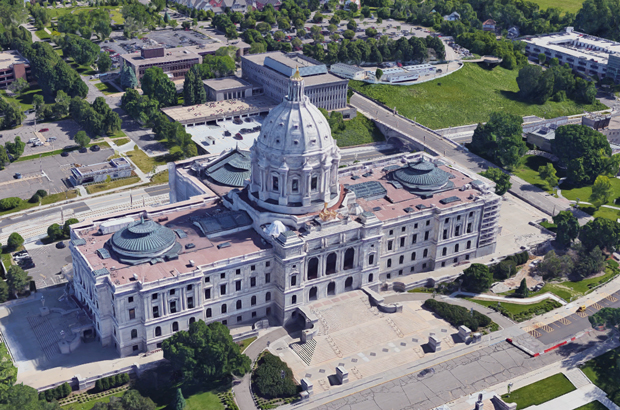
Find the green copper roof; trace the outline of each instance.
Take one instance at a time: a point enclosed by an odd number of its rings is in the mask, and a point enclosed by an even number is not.
[[[408,188],[419,190],[430,191],[438,190],[445,187],[448,183],[450,178],[450,174],[440,169],[434,164],[423,159],[420,162],[410,163],[408,165],[397,170],[393,171],[393,178]]]
[[[174,231],[151,220],[143,220],[135,222],[115,233],[110,240],[113,250],[124,255],[130,254],[139,257],[145,257],[163,252],[171,248],[176,243],[176,236]]]
[[[244,181],[250,178],[251,161],[250,160],[249,153],[235,149],[218,160],[205,169],[205,175],[211,178],[218,183],[226,186],[243,187],[244,185]]]

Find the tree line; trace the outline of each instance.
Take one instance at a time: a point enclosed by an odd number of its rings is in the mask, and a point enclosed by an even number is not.
[[[519,96],[525,101],[539,104],[543,104],[550,99],[556,102],[562,102],[568,98],[572,99],[579,104],[591,104],[595,102],[597,91],[594,82],[587,81],[575,75],[568,64],[559,65],[558,60],[555,58],[550,61],[550,66],[544,71],[540,66],[532,65],[528,65],[520,69],[516,80],[519,88]]]

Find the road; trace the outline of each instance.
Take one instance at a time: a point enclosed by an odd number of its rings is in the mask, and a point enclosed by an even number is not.
[[[478,173],[497,166],[470,152],[464,148],[424,128],[418,124],[400,115],[396,115],[391,111],[363,96],[355,92],[350,100],[350,104],[367,117],[374,120],[378,120],[399,131],[462,167]],[[538,188],[512,175],[511,180],[513,185],[510,192],[549,215],[555,215],[558,211],[567,209],[570,205],[568,201],[562,198],[555,198]],[[586,214],[578,216],[582,218],[587,218]]]

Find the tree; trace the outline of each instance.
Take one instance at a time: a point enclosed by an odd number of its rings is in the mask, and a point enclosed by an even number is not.
[[[542,275],[544,280],[549,280],[567,275],[573,270],[573,261],[569,255],[558,256],[555,251],[551,250],[545,256],[542,262],[537,267],[537,271]]]
[[[473,151],[492,160],[505,168],[510,169],[517,167],[528,148],[522,138],[522,118],[517,115],[510,114],[503,112],[493,112],[490,117],[489,121],[485,124],[479,124],[474,132],[470,146]]]
[[[0,144],[0,170],[10,163],[10,160],[7,153],[7,152],[3,145],[2,147]]]
[[[546,55],[543,53],[539,53],[538,56],[538,60],[539,64],[544,64],[546,60]]]
[[[123,410],[155,410],[156,407],[153,401],[149,398],[141,396],[139,392],[136,390],[131,389],[126,391],[123,395],[121,399],[121,405]]]
[[[593,327],[605,326],[608,328],[612,328],[617,327],[620,323],[620,308],[615,308],[605,307],[600,310],[593,315],[588,317],[588,319]]]
[[[80,222],[77,220],[79,219],[71,218],[66,221],[65,222],[62,229],[63,229],[63,236],[67,238],[71,237],[70,236],[70,225]]]
[[[586,250],[591,250],[597,247],[610,251],[614,250],[620,241],[620,225],[618,222],[605,218],[597,217],[582,226],[579,235],[579,239]]]
[[[218,322],[214,322],[208,325],[201,320],[191,324],[189,331],[179,331],[163,342],[164,357],[169,360],[174,369],[181,372],[186,379],[207,382],[220,379],[231,374],[242,375],[250,371],[251,360],[241,353],[237,344],[233,342],[228,327]]]
[[[561,163],[567,166],[567,179],[573,184],[579,186],[593,183],[597,176],[607,174],[611,171],[613,176],[618,172],[617,168],[609,169],[609,161],[612,152],[607,139],[603,134],[586,126],[580,125],[567,125],[557,128],[555,134],[555,138],[552,142],[552,153],[556,155],[560,159]]]
[[[601,272],[605,266],[605,256],[599,247],[597,246],[588,252],[584,247],[579,251],[579,260],[572,271],[583,279],[593,274]]]
[[[7,348],[4,342],[0,347],[0,404],[7,395],[8,391],[16,383],[17,369],[14,365]],[[0,300],[6,301],[8,297],[8,285],[2,280],[0,280]]]
[[[5,144],[5,148],[7,152],[13,156],[14,160],[16,160],[23,154],[25,147],[25,143],[20,140],[22,139],[18,136],[14,137],[14,142],[7,141]]]
[[[18,78],[10,84],[7,88],[12,92],[16,94],[21,95],[22,91],[29,87],[28,83],[25,79],[20,77],[21,78]]]
[[[12,250],[16,250],[17,249],[23,245],[24,241],[23,237],[18,233],[16,232],[12,232],[14,233],[11,233],[8,239],[7,244],[8,248]]]
[[[16,294],[22,292],[32,279],[20,266],[16,265],[12,265],[7,269],[6,280],[10,293]]]
[[[504,173],[501,169],[497,168],[491,168],[479,174],[487,178],[496,183],[495,190],[495,194],[502,196],[510,189],[512,185],[510,181],[510,174]]]
[[[492,274],[487,266],[482,264],[474,263],[462,272],[464,273],[460,278],[462,281],[463,288],[472,292],[479,293],[487,291],[493,282]]]
[[[160,103],[161,107],[173,106],[177,104],[177,99],[176,88],[174,84],[167,75],[163,71],[160,67],[151,67],[146,70],[141,82],[143,93],[151,98],[156,98]]]
[[[182,393],[181,388],[177,388],[175,397],[172,402],[170,406],[170,410],[184,410],[186,406],[186,403]]]
[[[36,115],[38,119],[42,119],[43,117],[43,110],[45,105],[43,96],[40,94],[35,94],[33,97],[32,105],[36,112]]]
[[[355,34],[356,33],[352,30],[345,30],[342,35],[343,35],[344,38],[350,40],[354,38]]]
[[[564,246],[568,246],[578,237],[580,228],[577,218],[569,211],[561,211],[553,217],[553,221],[556,226],[556,240]]]
[[[53,241],[55,241],[62,238],[63,236],[63,231],[59,224],[55,223],[48,227],[47,232],[48,237]]]
[[[596,205],[595,206],[599,207],[603,204],[607,203],[614,193],[614,189],[613,188],[610,180],[606,176],[600,175],[596,179],[592,187],[592,193],[590,197],[590,202]]]
[[[40,403],[37,391],[33,388],[20,383],[9,387],[0,399],[0,410],[12,410],[16,409],[25,410],[45,410],[54,408]]]
[[[108,52],[102,51],[99,55],[98,59],[97,60],[97,66],[99,73],[103,73],[107,72],[111,69],[112,65],[112,61]]]
[[[182,24],[182,28],[186,30],[189,30],[191,26],[191,22],[187,21],[184,21]]]
[[[9,289],[7,284],[4,280],[0,280],[0,303],[3,303],[8,300],[9,294]],[[4,370],[3,368],[4,364],[3,362],[0,362],[0,397],[2,397],[2,389]]]
[[[556,174],[556,170],[552,163],[548,162],[546,165],[539,167],[538,171],[541,178],[547,182],[550,187],[554,187],[558,185],[559,179]]]
[[[252,376],[253,387],[255,388],[260,396],[268,399],[280,397],[289,397],[294,395],[297,391],[297,387],[294,381],[292,370],[278,357],[266,351],[261,358]]]
[[[85,148],[90,142],[90,138],[86,132],[82,130],[83,131],[78,131],[74,137],[74,142],[78,144],[81,148]]]
[[[17,126],[21,125],[23,121],[26,117],[22,110],[21,105],[16,101],[12,100],[8,102],[3,101],[0,97],[0,104],[1,110],[4,115],[4,123],[6,128],[10,127]]]
[[[518,289],[515,292],[516,295],[521,298],[525,298],[529,297],[529,290],[527,286],[526,280],[527,279],[523,278]]]
[[[55,100],[55,104],[54,108],[55,116],[58,119],[63,118],[69,114],[69,108],[71,99],[64,91],[60,90],[57,94]]]
[[[383,71],[379,68],[377,68],[375,72],[375,76],[377,80],[380,80],[383,75]]]
[[[367,28],[365,31],[365,35],[368,37],[373,37],[373,38],[377,36],[377,30],[373,28]]]
[[[137,88],[138,84],[137,78],[135,74],[135,71],[126,64],[124,64],[120,74],[121,86],[125,89],[129,89],[127,88],[133,89]]]

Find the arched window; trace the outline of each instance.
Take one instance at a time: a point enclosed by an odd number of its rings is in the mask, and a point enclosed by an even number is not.
[[[371,272],[371,274],[369,274],[368,278],[368,282],[373,282],[374,278],[374,276]]]
[[[467,241],[467,249],[470,249],[471,247],[471,241],[469,241],[471,240]]]
[[[442,250],[442,256],[446,256],[447,254],[447,249],[445,246]]]
[[[404,262],[404,257],[402,254],[399,258],[399,264],[403,264]]]
[[[455,253],[459,251],[459,244],[455,244],[454,251]]]
[[[297,278],[296,280],[297,276],[296,275],[292,275],[294,276],[291,276],[290,283],[291,281],[291,286],[296,286]]]
[[[416,260],[416,252],[413,252],[411,255],[411,259],[412,261]]]
[[[271,300],[271,293],[269,292],[267,292],[265,296],[265,301],[268,302]]]
[[[257,302],[256,296],[252,296],[251,300],[251,304],[252,306],[256,305],[256,300]]]
[[[330,295],[335,295],[336,291],[336,286],[335,282],[330,282],[328,285],[327,290],[327,294]]]
[[[318,291],[317,287],[312,287],[309,292],[309,300],[315,300],[317,299],[317,295]]]
[[[293,193],[298,193],[299,191],[299,180],[297,179],[293,179],[291,183],[291,189]]]
[[[388,260],[387,258],[387,268],[390,268],[392,265],[392,261],[390,257]]]
[[[237,300],[236,303],[236,309],[238,310],[242,309],[242,302],[241,300]]]
[[[131,332],[131,339],[133,339],[137,338],[138,334],[136,329],[132,329]]]
[[[173,322],[172,327],[172,331],[174,332],[178,331],[179,327],[178,326],[178,322]]]
[[[223,314],[227,313],[227,305],[225,304],[224,303],[221,307],[221,313]]]
[[[291,303],[294,304],[298,303],[297,302],[297,296],[295,295],[293,295],[291,299]]]
[[[346,270],[353,269],[354,265],[355,250],[352,248],[350,248],[346,250],[344,257],[344,270]]]
[[[309,280],[316,279],[318,276],[318,267],[319,263],[317,257],[314,257],[309,260],[308,264],[307,279]]]
[[[207,308],[206,311],[206,317],[208,318],[212,317],[212,312],[211,308]]]
[[[155,337],[161,336],[161,326],[160,328],[159,326],[155,328]]]
[[[345,281],[345,290],[350,290],[352,287],[353,283],[353,279],[350,275]]]
[[[337,257],[336,253],[331,253],[327,256],[326,265],[326,275],[328,275],[336,273],[337,263]]]
[[[190,325],[194,323],[195,322],[195,318],[193,317],[192,316],[189,320],[189,323]]]

